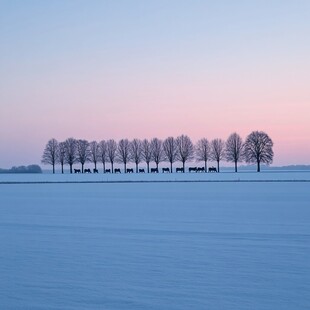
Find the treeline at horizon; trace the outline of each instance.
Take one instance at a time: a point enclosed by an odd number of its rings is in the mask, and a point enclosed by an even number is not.
[[[182,168],[175,169],[180,172],[185,172],[187,163],[203,163],[202,167],[193,166],[189,167],[190,171],[198,171],[202,172],[213,171],[220,172],[220,162],[223,161],[234,163],[235,172],[237,172],[239,163],[244,162],[251,164],[256,164],[258,173],[260,172],[261,164],[271,164],[274,156],[273,149],[273,143],[270,137],[264,131],[253,131],[246,138],[244,142],[239,134],[233,133],[225,140],[218,138],[210,141],[206,138],[201,138],[194,144],[189,136],[185,135],[181,135],[177,137],[169,137],[163,140],[157,138],[149,139],[132,139],[134,140],[122,139],[116,141],[112,139],[97,141],[89,141],[81,139],[70,138],[60,142],[53,138],[48,141],[43,152],[42,159],[43,164],[52,165],[52,170],[55,174],[55,166],[60,165],[61,169],[61,173],[64,173],[64,166],[68,165],[71,173],[73,173],[73,164],[79,164],[82,169],[74,169],[77,172],[91,172],[90,169],[84,169],[85,163],[92,163],[94,166],[93,172],[98,172],[98,164],[102,164],[103,173],[112,172],[110,173],[120,172],[119,168],[114,168],[114,163],[119,163],[124,165],[124,173],[133,172],[133,169],[128,169],[127,165],[131,163],[135,164],[135,172],[145,172],[144,169],[139,169],[140,163],[145,163],[147,167],[146,172],[159,172],[159,164],[165,162],[169,162],[169,167],[164,167],[163,172],[173,172],[173,163],[178,162],[182,163]],[[207,167],[210,161],[217,163],[217,167]]]

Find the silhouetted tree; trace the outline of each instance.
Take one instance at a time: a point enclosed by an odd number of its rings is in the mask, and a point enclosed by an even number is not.
[[[130,142],[130,159],[135,163],[136,167],[136,173],[138,173],[138,166],[139,164],[142,160],[142,144],[141,140],[137,139],[134,139],[134,140]]]
[[[157,138],[153,138],[151,141],[151,142],[152,160],[155,162],[157,170],[160,162],[164,160],[164,155],[162,146],[162,142],[161,140]]]
[[[128,139],[121,139],[118,144],[117,153],[117,158],[119,162],[124,164],[124,173],[126,173],[126,169],[127,165],[130,161],[130,143]]]
[[[65,161],[70,167],[70,172],[72,175],[72,168],[73,164],[77,161],[77,141],[73,138],[68,138],[65,142],[65,148],[66,152],[65,155]]]
[[[107,172],[106,171],[105,165],[107,160],[109,160],[108,153],[108,145],[106,141],[104,140],[103,140],[99,142],[99,158],[103,165],[103,173]],[[112,155],[112,162],[114,161],[114,157]],[[113,171],[113,166],[112,169]],[[116,143],[114,144],[116,145]],[[116,150],[116,146],[115,147]]]
[[[61,142],[59,143],[58,152],[58,157],[57,155],[58,162],[61,166],[61,172],[63,175],[64,171],[64,167],[66,155],[66,146],[65,142]]]
[[[152,147],[150,142],[146,139],[145,138],[142,142],[142,157],[145,162],[146,162],[147,166],[147,171],[149,174],[149,165],[152,159]]]
[[[117,144],[115,140],[111,139],[107,141],[107,155],[108,159],[111,164],[111,168],[113,174],[114,172],[114,163],[116,159],[117,155]]]
[[[235,172],[237,172],[237,166],[238,162],[241,162],[243,158],[243,142],[241,136],[236,133],[232,133],[228,138],[226,142],[225,155],[227,161],[229,162],[233,162],[235,165]]]
[[[257,163],[257,172],[260,172],[260,163],[270,164],[272,163],[274,154],[273,151],[273,142],[269,136],[265,132],[261,131],[254,131],[247,136],[244,146],[244,153],[245,159],[247,163]]]
[[[95,141],[93,141],[89,143],[89,149],[90,157],[90,161],[94,163],[94,168],[97,169],[97,163],[100,159],[100,151],[99,144]]]
[[[176,142],[177,148],[176,159],[182,162],[183,168],[183,172],[185,172],[185,162],[193,159],[194,157],[194,146],[190,138],[186,135],[182,135],[178,137],[177,136]]]
[[[225,154],[225,142],[221,139],[215,139],[211,141],[210,146],[211,154],[210,152],[211,158],[211,159],[217,162],[217,171],[220,172],[220,168],[219,164],[222,159],[224,158]]]
[[[55,139],[53,138],[49,140],[46,145],[42,156],[42,161],[40,161],[44,164],[50,164],[52,165],[53,173],[54,175],[55,171],[55,164],[57,163],[58,147],[58,141]]]
[[[173,163],[176,161],[177,157],[177,145],[176,141],[173,137],[169,137],[163,141],[163,151],[165,156],[165,160],[169,161],[170,163],[171,174],[173,171]]]
[[[198,161],[203,161],[205,165],[205,172],[207,172],[207,162],[210,158],[210,148],[209,141],[205,138],[201,138],[197,143],[195,149],[196,157]]]
[[[88,141],[79,139],[81,140],[77,140],[77,161],[81,163],[82,173],[84,173],[84,164],[90,160],[90,156],[89,145]]]

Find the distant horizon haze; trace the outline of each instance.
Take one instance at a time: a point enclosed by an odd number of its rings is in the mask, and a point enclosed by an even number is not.
[[[244,140],[251,131],[260,130],[266,132],[274,142],[274,166],[310,164],[310,1],[303,0],[245,1],[162,1],[95,1],[87,2],[79,0],[29,1],[0,1],[0,69],[0,168],[23,165],[40,164],[42,154],[47,141],[52,138],[62,141],[70,137],[99,141],[103,139],[163,138],[187,134],[195,142],[201,138],[221,138],[225,140],[233,132],[239,133]]]

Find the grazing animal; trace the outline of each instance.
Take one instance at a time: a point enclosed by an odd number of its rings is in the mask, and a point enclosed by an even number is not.
[[[145,173],[145,169],[139,169],[139,173]]]
[[[176,172],[178,173],[179,172],[184,172],[184,169],[182,168],[176,168]]]
[[[158,173],[158,169],[156,168],[151,168],[151,173]]]
[[[119,168],[115,168],[114,171],[114,173],[121,173],[121,170]]]
[[[208,171],[211,172],[217,172],[217,169],[214,167],[209,167]]]
[[[170,173],[170,169],[168,168],[162,168],[162,173],[168,172],[169,173]]]
[[[106,173],[111,173],[111,170],[110,169],[106,169],[105,172]]]
[[[198,167],[197,170],[197,172],[204,172],[205,170],[205,168],[203,167]]]
[[[197,167],[189,167],[189,172],[197,172]]]
[[[95,169],[94,167],[93,172],[94,173],[98,173],[98,169]]]
[[[127,168],[126,171],[128,173],[133,173],[134,172],[132,168]]]
[[[91,169],[84,169],[84,173],[91,173]]]
[[[74,169],[74,173],[81,173],[81,170],[79,169]]]

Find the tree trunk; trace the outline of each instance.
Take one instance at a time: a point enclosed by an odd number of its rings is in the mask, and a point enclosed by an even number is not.
[[[149,174],[149,162],[147,162],[147,171]]]
[[[220,172],[219,161],[217,161],[217,172]]]
[[[106,173],[105,162],[103,162],[103,172]]]
[[[53,174],[55,174],[55,164],[53,164]]]
[[[84,173],[84,164],[83,163],[81,164],[82,168],[82,173]]]
[[[172,167],[173,169],[172,164],[172,162],[170,162],[170,165],[171,173],[173,173]]]
[[[96,171],[97,169],[97,162],[94,162],[95,168]]]
[[[126,168],[126,163],[124,163],[124,173],[127,173]]]
[[[158,171],[158,168],[159,162],[156,162],[156,168]]]
[[[113,174],[114,172],[113,166],[114,168],[113,162],[111,162],[112,172]]]
[[[205,174],[207,171],[207,161],[205,161]]]
[[[260,161],[257,161],[257,172],[260,172]]]
[[[183,173],[185,173],[185,161],[183,161]]]
[[[136,163],[136,173],[138,173],[138,163]]]
[[[63,166],[64,166],[62,162],[61,167],[62,175],[64,173]]]
[[[237,172],[237,161],[235,161],[235,172]]]
[[[72,174],[72,164],[70,164],[70,174]]]

